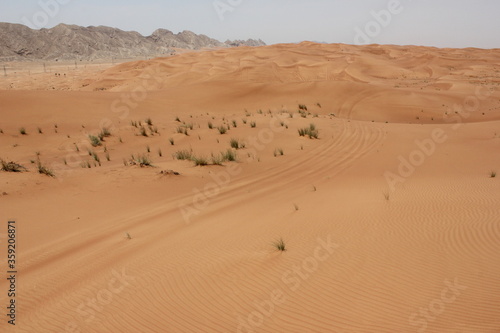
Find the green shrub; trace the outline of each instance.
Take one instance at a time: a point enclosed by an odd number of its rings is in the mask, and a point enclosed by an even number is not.
[[[310,139],[314,138],[318,139],[319,133],[314,124],[310,124],[310,126],[305,128],[302,128],[298,130],[300,136],[309,136]]]
[[[102,144],[101,139],[100,141],[99,137],[93,135],[89,135],[89,139],[92,146],[94,147],[101,146]]]
[[[192,158],[192,154],[190,151],[186,150],[182,150],[174,153],[174,158],[178,160],[189,160]]]

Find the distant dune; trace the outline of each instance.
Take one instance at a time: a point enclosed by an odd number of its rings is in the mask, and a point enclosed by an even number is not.
[[[0,171],[0,263],[5,263],[6,220],[17,220],[19,245],[18,324],[15,328],[0,320],[0,332],[294,332],[392,333],[397,332],[500,332],[500,209],[500,86],[500,50],[452,49],[383,45],[357,46],[308,43],[188,51],[174,56],[116,64],[79,64],[77,69],[71,61],[46,64],[11,63],[0,80],[0,156],[6,168],[25,172]],[[286,251],[279,251],[275,241],[283,239]],[[0,293],[9,288],[5,279],[0,280]]]

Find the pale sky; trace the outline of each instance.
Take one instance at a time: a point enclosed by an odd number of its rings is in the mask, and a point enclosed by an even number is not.
[[[186,30],[204,34],[222,41],[233,39],[261,38],[268,44],[291,42],[312,41],[333,43],[364,44],[368,43],[452,47],[500,48],[500,0],[217,0],[0,0],[0,21],[25,24],[33,28],[49,28],[61,23],[89,26],[105,25],[128,31],[136,31],[146,36],[158,28],[168,29],[175,33]]]

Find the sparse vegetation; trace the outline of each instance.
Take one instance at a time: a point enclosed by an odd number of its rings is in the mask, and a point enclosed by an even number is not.
[[[22,165],[12,161],[9,162],[5,160],[1,159],[0,160],[1,170],[7,172],[23,172],[28,170],[23,166]]]
[[[151,118],[147,118],[146,120],[146,124],[150,126],[154,125],[153,124],[153,123]]]
[[[92,155],[93,159],[100,165],[101,165],[100,159],[98,155],[96,154],[98,153],[93,152]]]
[[[174,153],[174,158],[178,160],[191,160],[192,156],[192,152],[191,152],[187,150],[182,150]]]
[[[141,154],[134,158],[133,154],[130,163],[132,165],[138,165],[141,167],[151,167],[153,166],[151,160],[149,156],[145,154]]]
[[[226,134],[227,130],[227,128],[223,126],[219,126],[221,127],[218,127],[218,130],[221,135]]]
[[[146,137],[148,137],[148,135],[145,127],[141,126],[140,129],[140,135]]]
[[[208,123],[208,127],[209,129],[213,129],[213,123],[209,121]]]
[[[490,176],[490,178],[496,178],[497,174],[496,171],[491,171]]]
[[[387,191],[383,193],[385,200],[388,201],[390,200],[390,193]]]
[[[256,122],[255,121],[251,121],[250,124],[251,128],[255,128],[256,126]]]
[[[160,147],[158,150],[158,153],[159,157],[162,157],[162,151]]]
[[[23,135],[27,135],[26,129],[23,127],[19,129],[20,134]]]
[[[43,174],[51,177],[55,177],[55,175],[53,171],[49,168],[43,164],[42,163],[39,158],[36,163],[37,169],[40,174]]]
[[[314,138],[318,139],[319,133],[314,124],[310,124],[310,126],[305,128],[302,128],[298,130],[300,136],[307,136],[312,139],[313,138]]]
[[[308,111],[308,110],[307,106],[303,104],[299,104],[299,110]]]
[[[195,166],[207,166],[209,164],[208,160],[204,157],[199,156],[201,157],[192,156],[191,160],[195,163]]]
[[[109,152],[106,152],[105,156],[107,161],[111,161]]]
[[[225,161],[235,162],[237,159],[237,153],[230,149],[229,148],[226,152],[222,153],[223,159]]]
[[[284,152],[282,148],[276,148],[274,152],[274,156],[277,157],[279,154],[279,156],[283,156],[284,154]]]
[[[99,137],[93,135],[89,135],[89,139],[92,146],[94,147],[101,146],[102,144],[102,143]]]
[[[43,134],[43,132],[41,128],[39,127],[38,126],[37,130],[39,134]]]
[[[190,135],[188,133],[188,128],[184,126],[178,126],[177,129],[177,133],[186,135],[186,136]]]
[[[213,155],[212,153],[211,160],[213,165],[222,165],[222,164],[224,161],[222,154],[220,155]]]
[[[230,141],[230,146],[235,149],[241,149],[245,148],[245,143],[241,141],[238,139],[232,138]]]
[[[169,141],[171,145],[175,145],[173,144],[175,143],[173,138],[169,138]]]
[[[285,252],[287,250],[286,247],[284,240],[281,237],[280,239],[273,242],[272,245],[277,250],[281,252]]]
[[[299,206],[298,205],[294,203],[294,207],[297,212],[299,210]]]
[[[236,120],[233,120],[232,123],[233,127],[237,128],[235,127],[237,127],[237,123]]]
[[[112,136],[110,131],[107,127],[103,127],[105,128],[102,128],[100,133],[99,134],[100,139],[103,141],[104,138]]]

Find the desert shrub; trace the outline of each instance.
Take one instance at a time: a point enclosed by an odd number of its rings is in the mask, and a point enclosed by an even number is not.
[[[89,139],[92,146],[94,147],[101,146],[102,144],[101,139],[98,137],[93,135],[89,135]]]
[[[2,159],[0,159],[1,170],[7,172],[20,172],[27,171],[27,169],[23,166],[22,165],[15,162],[11,161],[10,162]]]

